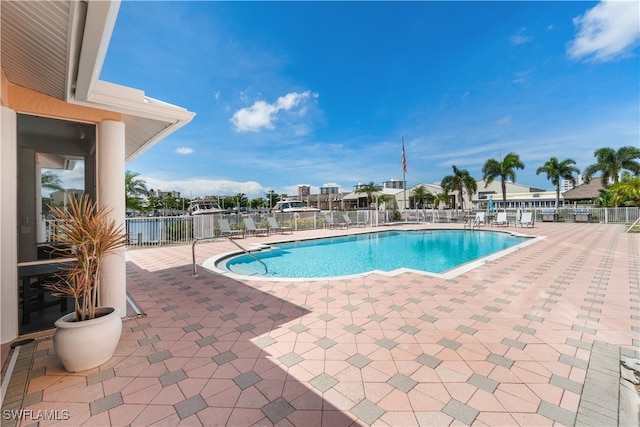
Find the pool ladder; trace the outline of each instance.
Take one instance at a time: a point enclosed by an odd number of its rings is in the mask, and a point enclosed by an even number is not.
[[[221,238],[219,235],[214,237],[207,237],[203,238],[195,239],[192,245],[192,256],[193,276],[197,276],[197,270],[195,252],[195,246],[198,242],[206,240],[213,240]],[[263,265],[265,270],[265,274],[268,273],[268,269],[265,263],[258,258],[249,250],[243,247],[233,239],[230,237],[225,237],[246,254],[250,256]]]
[[[468,229],[472,230],[481,226],[480,221],[477,217],[473,218],[469,217],[464,220],[463,227],[463,229],[470,228]]]

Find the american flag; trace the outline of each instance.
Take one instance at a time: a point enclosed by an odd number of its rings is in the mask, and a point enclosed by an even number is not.
[[[402,168],[404,173],[408,172],[407,171],[407,168],[405,152],[404,144],[404,140],[402,138]]]

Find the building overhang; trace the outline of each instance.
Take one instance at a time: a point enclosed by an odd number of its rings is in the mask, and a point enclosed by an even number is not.
[[[22,87],[71,104],[120,113],[121,119],[125,124],[125,160],[130,161],[157,142],[179,129],[192,120],[195,114],[185,109],[146,96],[144,91],[99,80],[100,75],[120,6],[120,0],[100,1],[28,1],[10,0],[0,2],[0,39],[2,46],[0,65],[8,83]],[[31,111],[17,111],[27,114]]]

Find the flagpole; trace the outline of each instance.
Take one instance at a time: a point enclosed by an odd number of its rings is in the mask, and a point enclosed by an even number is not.
[[[406,190],[406,171],[407,169],[406,164],[406,160],[404,144],[404,138],[402,135],[402,157],[403,179],[403,187],[404,193],[403,191],[404,203],[404,210],[406,211],[407,207]]]

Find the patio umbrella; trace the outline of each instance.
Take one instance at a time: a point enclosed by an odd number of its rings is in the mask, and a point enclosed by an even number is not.
[[[490,213],[494,212],[494,205],[492,195],[489,196],[488,205],[488,210]]]

